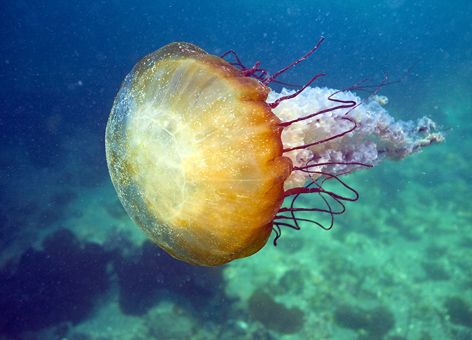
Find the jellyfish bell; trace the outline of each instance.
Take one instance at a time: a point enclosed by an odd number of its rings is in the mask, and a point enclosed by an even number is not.
[[[319,75],[314,77],[301,90],[276,93],[268,87],[286,68],[271,76],[256,63],[252,68],[245,67],[233,51],[228,52],[237,60],[232,63],[212,55],[189,43],[172,43],[143,58],[126,77],[115,99],[106,128],[106,157],[111,178],[120,200],[131,218],[158,245],[174,257],[192,264],[214,266],[254,254],[265,245],[272,231],[279,237],[283,226],[299,229],[298,222],[310,219],[296,217],[297,212],[327,211],[332,216],[337,212],[332,209],[282,207],[283,198],[315,193],[327,195],[341,205],[343,200],[355,200],[357,193],[352,190],[354,197],[347,197],[323,189],[324,180],[334,179],[350,190],[349,186],[339,179],[339,175],[376,163],[383,157],[400,158],[442,137],[434,131],[433,122],[425,121],[421,130],[415,125],[398,125],[374,99],[366,105],[356,106],[360,99],[350,92],[343,92],[343,98],[333,97],[338,91],[308,87]],[[305,56],[288,66],[293,66],[302,60]],[[358,121],[365,122],[360,130]],[[318,48],[320,41],[310,54]]]
[[[206,265],[218,265],[236,258],[248,256],[259,250],[266,242],[272,229],[272,220],[282,203],[284,195],[283,184],[291,171],[290,160],[282,156],[282,148],[280,122],[265,102],[269,89],[257,80],[247,77],[222,59],[208,54],[196,46],[186,43],[174,43],[164,47],[141,60],[126,78],[116,98],[106,129],[106,152],[111,177],[120,199],[129,215],[148,235],[152,240],[173,256],[190,263]]]

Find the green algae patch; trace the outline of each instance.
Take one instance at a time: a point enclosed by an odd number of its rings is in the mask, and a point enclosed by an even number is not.
[[[341,305],[336,308],[334,315],[335,322],[341,327],[359,331],[364,331],[372,337],[380,339],[390,331],[395,326],[395,319],[393,313],[385,307],[381,306],[371,309],[363,309],[355,306],[345,305]]]
[[[302,310],[296,307],[289,308],[282,304],[275,301],[271,295],[261,290],[258,290],[254,292],[249,300],[249,310],[252,317],[269,329],[279,333],[287,334],[296,333],[302,329],[304,322],[304,314]]]
[[[449,297],[445,300],[444,305],[446,309],[451,321],[455,324],[457,324],[472,328],[472,308],[466,301],[459,297],[455,296],[453,297]]]

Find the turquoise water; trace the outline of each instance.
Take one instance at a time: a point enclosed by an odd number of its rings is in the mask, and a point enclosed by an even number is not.
[[[88,2],[22,1],[0,4],[0,107],[1,147],[0,160],[0,337],[27,339],[436,339],[472,339],[472,225],[470,184],[472,113],[472,4],[468,1],[368,1],[348,1],[209,2],[117,1]],[[272,73],[309,50],[322,35],[327,38],[314,57],[290,71],[283,80],[300,84],[321,71],[328,74],[317,85],[341,89],[366,78],[379,83],[387,73],[392,83],[380,91],[390,99],[386,108],[398,119],[416,119],[426,114],[439,124],[447,140],[399,162],[387,161],[374,168],[349,175],[343,178],[360,193],[359,201],[347,205],[347,212],[337,218],[334,229],[326,231],[306,225],[300,231],[284,230],[276,248],[269,243],[256,255],[213,269],[189,266],[173,260],[150,244],[122,209],[109,178],[104,151],[104,131],[113,100],[123,78],[141,57],[172,41],[189,41],[216,55],[233,48],[248,65],[258,61]]]

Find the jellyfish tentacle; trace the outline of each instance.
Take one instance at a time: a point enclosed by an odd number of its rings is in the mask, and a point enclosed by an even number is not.
[[[344,114],[348,114],[353,109],[359,105],[359,104],[352,100],[344,100],[333,98],[334,95],[340,92],[343,92],[343,90],[339,90],[332,94],[328,98],[329,100],[338,103],[343,103],[339,105],[320,110],[314,113],[307,115],[288,121],[283,122],[278,125],[284,128],[296,123],[327,113],[342,109],[351,109]],[[300,91],[297,95],[301,93]]]
[[[294,196],[289,207],[280,208],[278,213],[274,218],[274,225],[276,222],[279,226],[286,226],[286,223],[278,221],[281,220],[292,220],[296,227],[291,229],[301,230],[299,222],[305,222],[314,224],[325,230],[330,230],[334,225],[334,216],[343,214],[346,210],[345,204],[342,201],[348,201],[353,202],[359,200],[359,193],[336,175],[321,171],[310,170],[306,169],[300,170],[312,174],[322,175],[317,180],[313,180],[307,185],[301,188],[292,188],[285,192],[285,197]],[[315,193],[319,195],[327,208],[326,209],[318,208],[299,208],[295,207],[295,203],[298,197],[303,194],[310,194]],[[295,214],[304,212],[315,212],[328,213],[330,217],[330,221],[327,226],[313,219],[299,217]],[[336,181],[353,194],[353,196],[342,195],[323,188],[323,184],[330,179],[334,179]],[[337,210],[333,210],[332,206],[324,195],[329,196],[332,200],[338,204],[340,208]],[[281,230],[276,236],[277,240],[281,237]],[[356,162],[360,165],[370,167],[370,165]],[[283,215],[290,212],[290,216]],[[313,189],[312,185],[318,186]],[[315,166],[316,165],[311,165],[308,167]],[[273,244],[276,245],[277,241]]]
[[[328,142],[335,139],[340,138],[348,134],[353,131],[357,128],[357,124],[355,120],[349,117],[344,116],[338,119],[346,120],[352,123],[353,125],[352,127],[346,130],[334,135],[314,142],[301,145],[289,148],[284,148],[283,151],[284,153],[296,150],[304,149],[317,145]]]
[[[309,51],[304,55],[298,59],[288,65],[275,73],[264,81],[264,84],[267,85],[277,78],[279,76],[288,70],[301,62],[305,60],[310,56],[316,51],[317,51],[325,39],[322,35],[316,45]]]
[[[312,164],[308,164],[308,163],[304,166],[299,166],[301,167],[296,166],[291,170],[296,171],[304,171],[310,168],[315,167],[330,165],[357,165],[367,167],[373,167],[373,165],[359,162],[325,162]]]
[[[301,93],[315,81],[320,78],[327,75],[326,74],[322,73],[321,73],[314,76],[301,88],[292,94],[285,96],[282,97],[278,99],[274,102],[268,104],[271,109],[276,108],[281,102],[286,100],[291,99],[297,96]]]
[[[230,49],[221,55],[220,58],[224,59],[226,56],[231,55],[235,58],[236,62],[237,63],[230,63],[230,64],[238,66],[242,68],[243,69],[247,69],[241,61],[237,53],[232,49]]]
[[[334,215],[338,214],[342,214],[345,210],[344,204],[340,203],[342,210],[338,212],[332,210],[331,206],[328,201],[324,197],[320,195],[326,205],[329,209],[318,209],[316,208],[310,209],[310,212],[316,211],[328,213],[330,214],[330,223],[328,227],[319,222],[313,219],[303,218],[296,216],[296,212],[295,208],[290,209],[291,216],[277,215],[274,219],[281,219],[292,220],[295,226],[289,224],[290,228],[297,230],[300,230],[301,228],[298,223],[301,222],[306,222],[314,224],[323,229],[328,230],[332,228],[334,224]],[[281,234],[281,229],[279,234],[276,238],[280,238]],[[279,224],[281,222],[273,222]],[[276,243],[273,244],[276,245]],[[293,201],[292,204],[293,206]]]
[[[296,88],[301,86],[300,84],[296,84],[292,83],[284,82],[276,80],[274,80],[273,83],[274,83],[285,86],[290,87],[294,87]]]
[[[278,223],[274,223],[272,229],[274,231],[275,235],[273,242],[274,246],[277,246],[277,242],[278,240],[281,236],[281,229]]]

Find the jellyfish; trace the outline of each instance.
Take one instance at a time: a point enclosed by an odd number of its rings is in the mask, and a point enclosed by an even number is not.
[[[131,219],[147,234],[150,239],[173,257],[195,265],[216,266],[254,254],[264,246],[273,231],[275,245],[284,228],[300,229],[300,223],[314,223],[326,229],[331,229],[334,216],[345,211],[345,201],[357,201],[358,193],[342,179],[342,175],[378,164],[383,158],[400,159],[433,143],[442,141],[443,137],[429,117],[415,122],[396,122],[383,107],[387,100],[374,90],[366,101],[354,94],[356,86],[342,91],[311,86],[322,74],[316,75],[298,90],[282,89],[279,93],[270,89],[269,84],[279,82],[278,77],[316,51],[321,43],[321,39],[312,50],[283,69],[271,75],[258,64],[247,68],[232,49],[220,57],[209,54],[195,45],[183,42],[171,43],[144,57],[125,78],[115,100],[107,123],[105,141],[107,162],[112,182],[120,200]],[[317,195],[327,204],[323,207],[298,207],[295,200],[302,195]],[[326,212],[332,221],[326,226],[311,216],[316,212]],[[343,189],[341,194],[326,187],[327,183],[338,183]]]

